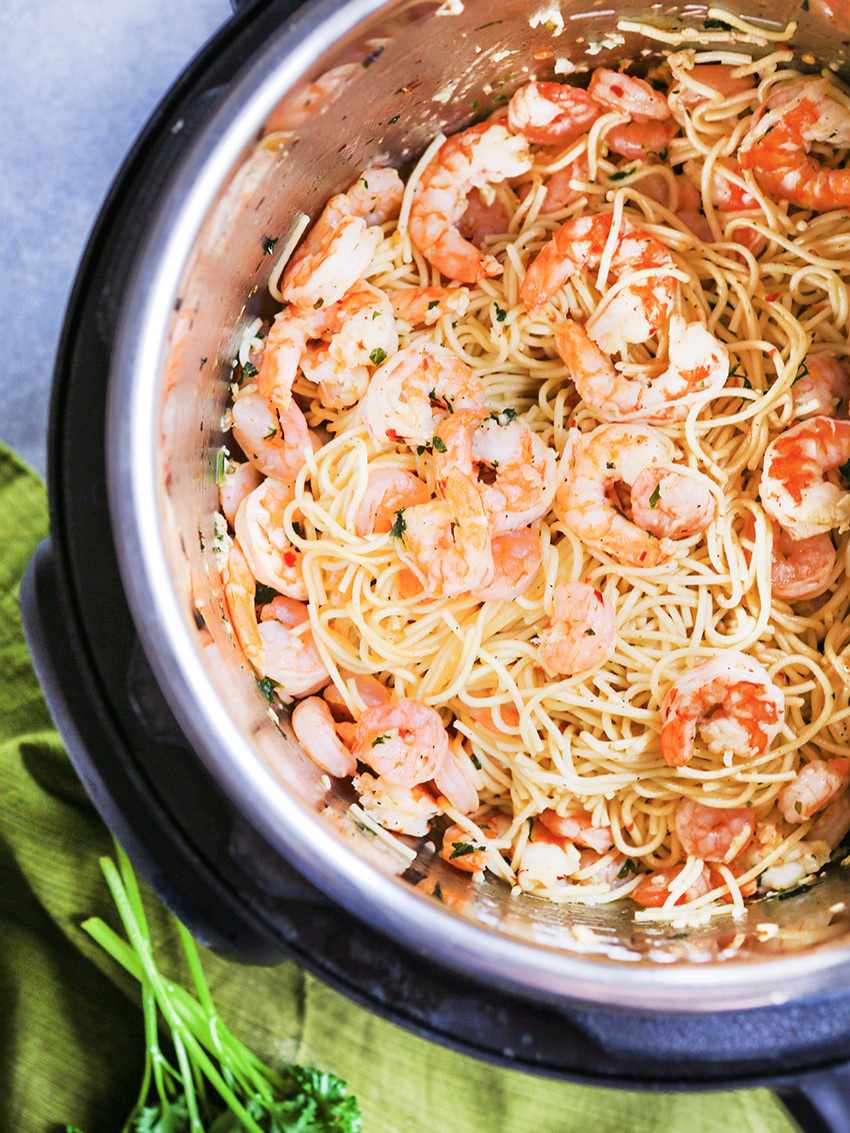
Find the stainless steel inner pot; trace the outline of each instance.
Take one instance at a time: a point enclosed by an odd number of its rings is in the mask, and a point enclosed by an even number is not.
[[[185,153],[152,224],[123,304],[109,385],[108,475],[111,513],[125,588],[143,645],[176,716],[200,756],[241,812],[308,878],[350,911],[429,958],[536,999],[679,1011],[752,1007],[841,991],[850,985],[850,918],[844,870],[835,866],[804,892],[756,900],[739,921],[725,915],[705,924],[654,925],[636,921],[631,903],[594,908],[547,903],[488,881],[474,882],[442,863],[429,840],[398,854],[361,829],[349,814],[346,787],[330,784],[289,737],[286,719],[271,709],[232,637],[223,610],[213,517],[218,505],[215,468],[232,364],[243,327],[270,306],[267,284],[276,256],[302,211],[314,219],[328,198],[371,164],[408,167],[438,131],[458,131],[503,101],[521,82],[652,57],[661,44],[617,25],[640,16],[663,26],[681,17],[707,45],[719,21],[703,4],[603,5],[602,0],[500,0],[316,0],[279,28],[245,66],[219,108]],[[818,58],[846,68],[850,31],[840,32],[813,0],[740,0],[735,13],[774,32],[795,19],[794,43],[811,63]],[[438,876],[444,894],[463,898],[453,909],[415,887],[427,875]]]

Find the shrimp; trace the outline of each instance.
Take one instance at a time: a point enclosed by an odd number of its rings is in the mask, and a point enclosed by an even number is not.
[[[389,296],[396,319],[409,323],[411,326],[432,325],[442,317],[448,315],[453,319],[459,318],[466,312],[470,299],[470,294],[467,288],[424,287],[426,288],[405,288],[392,291]]]
[[[292,486],[268,477],[263,483],[243,500],[237,512],[234,525],[236,535],[249,566],[256,580],[289,597],[303,601],[308,597],[302,574],[302,552],[291,544],[285,533],[283,516],[286,508],[295,496]]]
[[[538,573],[542,559],[541,543],[537,535],[528,527],[494,536],[490,542],[493,561],[493,575],[490,582],[472,592],[472,597],[479,601],[510,601],[525,594],[532,584]]]
[[[780,526],[778,534],[774,532],[771,549],[771,569],[772,591],[775,596],[786,601],[792,601],[815,597],[823,593],[829,586],[836,557],[836,552],[830,535],[825,533],[796,541]]]
[[[622,74],[606,68],[596,68],[591,77],[588,92],[597,103],[607,108],[627,114],[637,122],[645,122],[651,120],[664,120],[670,117],[670,109],[665,97],[644,80]]]
[[[674,466],[657,465],[643,470],[636,478],[631,490],[632,519],[638,526],[660,538],[683,539],[699,533],[706,529],[715,517],[716,503],[707,478],[694,470],[684,471]]]
[[[498,852],[487,843],[505,834],[510,824],[508,817],[497,811],[474,821],[481,836],[480,840],[465,827],[455,824],[448,827],[443,834],[440,855],[444,860],[459,870],[466,872],[481,872],[489,865],[491,854]]]
[[[670,897],[674,886],[682,872],[689,866],[685,864],[654,871],[644,876],[630,895],[634,901],[644,907],[653,908],[664,906]],[[674,906],[689,903],[707,894],[713,888],[709,866],[703,865],[701,873],[671,902]]]
[[[457,229],[461,236],[470,241],[476,247],[480,249],[486,239],[492,236],[501,235],[507,232],[511,221],[511,213],[502,200],[495,196],[488,202],[480,189],[473,189],[467,199],[466,209],[457,224]]]
[[[482,380],[469,369],[452,350],[436,345],[425,344],[403,348],[375,371],[360,405],[361,416],[373,441],[382,446],[404,443],[411,445],[430,444],[440,419],[459,410],[468,409],[484,414],[484,388]]]
[[[232,405],[232,433],[249,462],[265,475],[286,483],[293,483],[306,462],[306,454],[313,449],[313,436],[299,407],[293,402],[284,410],[271,405],[265,398],[254,392],[239,396]]]
[[[390,299],[381,291],[363,281],[350,287],[340,299],[317,310],[307,310],[291,305],[278,314],[272,324],[261,356],[257,378],[258,393],[274,405],[286,409],[291,403],[291,389],[309,341],[323,339],[329,343],[317,358],[313,355],[309,364],[320,384],[319,397],[322,404],[331,408],[343,408],[355,403],[363,393],[356,373],[371,361],[383,360],[398,349],[398,336]],[[354,381],[347,377],[353,370]]]
[[[449,279],[472,284],[502,271],[501,265],[493,256],[485,255],[461,236],[456,227],[467,207],[467,199],[472,190],[526,172],[532,164],[526,138],[510,133],[503,123],[484,122],[448,138],[423,172],[414,190],[409,219],[409,231],[412,240],[433,266]]]
[[[646,278],[623,287],[609,303],[603,305],[588,325],[588,331],[599,346],[609,354],[621,348],[623,343],[642,342],[653,336],[670,316],[677,290],[674,261],[667,250],[646,232],[623,218],[609,268],[614,278],[624,271],[650,273]],[[529,266],[520,289],[520,296],[534,318],[567,280],[587,266],[598,266],[610,234],[613,213],[570,219],[557,231]]]
[[[847,359],[830,352],[807,355],[803,373],[791,384],[795,416],[802,419],[814,416],[826,416],[843,419],[847,418],[850,411],[850,364]]]
[[[527,841],[516,866],[517,882],[522,890],[550,889],[561,886],[578,870],[581,861],[579,852],[570,842],[560,841]]]
[[[630,122],[609,127],[605,133],[605,142],[609,150],[633,161],[663,155],[669,143],[678,131],[678,124],[671,119],[664,121]]]
[[[389,702],[392,694],[389,688],[369,674],[357,674],[340,668],[339,676],[349,690],[364,707],[372,707]],[[350,722],[354,719],[346,701],[337,687],[333,684],[326,687],[322,695],[337,722]]]
[[[464,750],[461,736],[455,736],[449,744],[447,754],[437,767],[434,774],[434,784],[448,803],[456,810],[467,815],[477,810],[479,806],[479,797],[473,778],[474,774],[471,761]]]
[[[641,420],[658,424],[684,419],[693,405],[704,403],[726,384],[729,370],[729,350],[701,323],[687,323],[676,314],[670,318],[669,354],[668,365],[662,372],[649,378],[644,377],[628,378],[617,370],[611,360],[591,339],[585,327],[567,318],[555,330],[555,344],[575,382],[579,394],[595,415],[606,421]]]
[[[243,499],[262,483],[263,475],[249,461],[237,465],[233,471],[227,474],[219,486],[219,496],[222,512],[232,527],[238,508]]]
[[[675,452],[673,443],[652,427],[643,425],[607,424],[584,436],[576,429],[569,430],[561,464],[562,482],[556,494],[565,525],[586,544],[625,563],[640,567],[655,567],[671,559],[677,550],[677,541],[666,537],[658,538],[626,517],[613,494],[622,483],[630,490],[643,470],[658,465],[669,468]]]
[[[295,697],[305,697],[317,692],[330,682],[330,674],[320,656],[311,633],[307,630],[299,634],[294,631],[309,622],[308,606],[293,599],[279,596],[261,607],[258,631],[263,645],[264,655],[262,673],[278,683],[285,694]]]
[[[696,85],[675,85],[667,100],[672,109],[678,106],[691,109],[706,101],[719,102],[753,90],[755,85],[753,74],[734,75],[735,68],[727,64],[696,64],[689,69],[688,76]]]
[[[431,820],[438,814],[438,806],[425,789],[417,785],[411,786],[390,782],[380,776],[376,777],[364,772],[352,778],[352,785],[359,796],[358,801],[364,812],[374,821],[386,829],[421,838],[429,833]]]
[[[717,161],[712,165],[709,186],[709,194],[712,204],[721,211],[727,212],[760,209],[760,202],[739,183],[744,177],[739,165],[730,159],[724,161]],[[684,163],[683,172],[695,188],[701,191],[702,187],[704,162],[697,160],[691,160]]]
[[[412,787],[430,780],[448,757],[449,745],[447,732],[436,710],[413,699],[400,699],[389,703],[366,708],[356,723],[352,751],[355,758],[371,767],[385,782],[408,787]]]
[[[588,130],[602,113],[599,103],[584,89],[560,83],[532,81],[519,88],[513,95],[508,106],[508,126],[515,133],[520,133],[531,143],[568,145]]]
[[[843,532],[850,527],[850,491],[824,479],[825,473],[841,467],[850,459],[850,421],[818,416],[802,422],[786,430],[766,447],[759,493],[765,509],[796,541],[827,533],[834,527]]]
[[[313,309],[335,303],[367,270],[383,235],[379,226],[398,215],[404,191],[404,184],[394,169],[374,168],[363,172],[346,193],[332,197],[302,244],[296,249],[282,277],[281,292],[284,300],[303,309]]]
[[[246,657],[259,672],[263,672],[264,658],[263,643],[259,633],[255,604],[256,581],[237,541],[233,541],[222,571],[222,579],[226,609],[235,638]]]
[[[450,468],[445,478],[444,499],[435,500],[400,511],[392,530],[397,555],[411,570],[431,597],[452,597],[478,591],[492,580],[494,568],[488,517],[479,493],[471,479],[455,468]]]
[[[586,673],[598,667],[610,651],[615,635],[615,622],[614,609],[603,593],[589,584],[581,582],[562,582],[555,587],[553,595],[553,615],[549,627],[539,632],[538,658],[551,671],[569,676]]]
[[[850,781],[850,757],[840,757],[828,760],[814,759],[807,763],[797,772],[795,779],[782,788],[777,798],[778,808],[787,822],[794,824],[806,821],[823,810],[838,797],[845,795]]]
[[[586,812],[564,816],[552,809],[545,809],[539,816],[541,823],[552,833],[573,843],[595,850],[602,855],[612,848],[613,837],[610,825],[596,826],[592,825],[592,816]]]
[[[292,712],[291,723],[297,739],[308,755],[324,770],[336,777],[347,777],[353,775],[357,768],[356,762],[349,749],[341,740],[328,704],[320,697],[310,696],[298,702]]]
[[[683,797],[677,805],[674,820],[674,830],[686,855],[709,861],[728,863],[737,858],[751,841],[755,830],[755,817],[751,809],[710,807]]]
[[[762,666],[744,654],[729,650],[723,654],[692,668],[673,682],[662,700],[661,750],[665,763],[672,767],[685,766],[694,754],[697,729],[709,752],[717,756],[729,752],[750,757],[762,754],[781,729],[785,713],[784,694]]]
[[[801,207],[822,210],[850,207],[850,169],[825,167],[807,154],[813,142],[829,142],[835,149],[850,146],[850,110],[831,97],[832,85],[827,79],[817,78],[775,85],[767,100],[764,112],[754,123],[739,149],[739,160],[743,169],[751,169],[764,190]]]
[[[475,482],[489,516],[492,534],[499,535],[525,526],[548,512],[554,499],[557,485],[557,455],[528,424],[526,420],[512,410],[491,414],[482,420],[476,411],[455,411],[442,423],[436,435],[444,444],[434,449],[434,466],[439,488],[449,468],[458,468]]]
[[[354,515],[353,520],[355,533],[360,536],[389,532],[399,510],[427,502],[432,498],[428,485],[413,473],[399,468],[376,468],[370,470],[366,490]]]

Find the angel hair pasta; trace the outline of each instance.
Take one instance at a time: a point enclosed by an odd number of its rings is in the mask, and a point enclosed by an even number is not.
[[[850,265],[850,96],[831,73],[802,74],[789,47],[744,27],[711,51],[676,42],[645,79],[599,67],[579,85],[529,81],[494,117],[430,145],[405,183],[393,168],[368,169],[328,206],[271,280],[283,309],[247,331],[235,375],[231,434],[245,460],[230,459],[220,493],[232,540],[223,573],[230,620],[246,657],[292,711],[292,727],[306,751],[329,775],[348,780],[360,810],[385,830],[437,840],[452,867],[489,874],[552,901],[607,902],[628,897],[658,917],[674,908],[737,905],[758,889],[787,887],[822,866],[850,828],[848,616]]]

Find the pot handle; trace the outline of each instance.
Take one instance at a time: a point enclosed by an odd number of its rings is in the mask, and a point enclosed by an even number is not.
[[[804,1074],[775,1087],[780,1100],[804,1133],[850,1133],[850,1063]]]

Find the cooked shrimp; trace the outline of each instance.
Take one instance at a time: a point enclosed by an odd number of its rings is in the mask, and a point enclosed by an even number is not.
[[[682,798],[677,806],[674,819],[675,832],[685,853],[703,860],[728,863],[736,859],[752,839],[755,828],[755,818],[752,811],[745,808],[724,808],[707,806],[688,798]]]
[[[291,598],[305,600],[307,593],[302,574],[302,552],[291,544],[285,533],[283,515],[287,506],[295,496],[292,487],[270,477],[244,499],[237,512],[234,525],[237,538],[252,572],[256,580]]]
[[[494,715],[492,706],[480,707],[470,704],[466,704],[466,709],[475,721],[479,723],[489,731],[502,735],[509,734],[505,729],[504,724],[509,728],[517,729],[520,717],[516,708],[512,705],[503,703],[497,707],[498,723]]]
[[[836,797],[844,795],[850,783],[850,758],[840,757],[828,760],[814,759],[800,768],[794,780],[781,789],[777,798],[777,804],[786,821],[793,824],[806,821],[826,808]]]
[[[492,537],[491,546],[493,565],[493,576],[490,582],[471,593],[474,598],[481,601],[509,601],[521,596],[528,590],[538,573],[542,558],[540,538],[528,527]]]
[[[751,209],[760,209],[759,201],[740,184],[743,179],[743,173],[739,165],[730,158],[723,161],[717,161],[712,165],[709,186],[710,199],[715,208],[725,212]],[[683,172],[695,188],[701,191],[702,185],[704,163],[699,160],[691,160],[684,163]]]
[[[771,568],[772,590],[775,596],[788,602],[818,596],[828,587],[835,562],[836,552],[829,533],[817,535],[796,542],[781,526],[773,536],[771,550]]]
[[[760,490],[761,499],[765,509],[795,539],[800,540],[828,532],[833,528],[843,531],[850,527],[850,491],[824,479],[826,473],[847,463],[850,458],[850,421],[818,416],[802,422],[786,430],[770,443],[764,453]]]
[[[549,626],[539,632],[538,657],[547,668],[554,672],[570,676],[591,671],[602,662],[609,652],[615,636],[615,624],[614,609],[603,593],[589,584],[581,582],[562,582],[555,587],[553,595],[553,615]]]
[[[389,532],[399,510],[427,502],[432,496],[426,484],[412,472],[397,468],[375,468],[370,470],[366,490],[354,515],[353,520],[355,533],[360,536]]]
[[[398,215],[405,186],[394,169],[374,168],[363,172],[346,193],[332,197],[304,241],[295,251],[283,275],[280,289],[284,300],[304,309],[312,309],[336,302],[367,270],[382,238],[380,225]]]
[[[513,95],[508,106],[508,126],[513,132],[522,134],[531,143],[568,145],[589,129],[602,113],[599,103],[584,89],[561,83],[532,81],[519,88]]]
[[[356,762],[349,749],[341,740],[337,730],[337,725],[325,700],[316,696],[310,696],[298,702],[292,712],[291,723],[297,739],[306,752],[319,766],[335,777],[345,777],[355,774],[357,767]]]
[[[831,97],[832,85],[827,79],[817,78],[777,84],[767,99],[764,113],[755,121],[739,150],[741,168],[751,169],[763,190],[804,208],[825,210],[850,207],[850,169],[825,167],[808,155],[812,142],[828,142],[835,148],[850,146],[850,110]]]
[[[313,436],[299,407],[293,401],[286,410],[273,406],[258,393],[248,393],[237,398],[232,405],[233,435],[249,462],[264,474],[287,483],[294,482],[306,462],[306,453],[313,449]]]
[[[359,797],[358,803],[370,818],[384,828],[415,837],[421,837],[429,834],[430,822],[438,814],[438,807],[428,792],[418,785],[408,786],[388,781],[380,776],[376,777],[365,772],[352,778],[352,784]]]
[[[593,72],[587,92],[597,103],[609,109],[627,114],[636,121],[664,120],[670,117],[670,110],[666,98],[644,80],[600,67]]]
[[[315,310],[304,310],[292,304],[276,316],[266,339],[257,376],[258,393],[273,404],[286,409],[291,403],[291,388],[310,340],[327,340],[327,345],[319,356],[311,358],[312,377],[319,382],[319,401],[328,408],[344,408],[355,403],[363,393],[356,374],[370,362],[382,361],[398,349],[398,337],[392,307],[387,294],[362,281],[355,284],[337,301]],[[348,375],[354,371],[354,382]]]
[[[414,326],[429,326],[445,315],[449,315],[452,319],[461,317],[466,311],[470,298],[469,290],[465,288],[426,287],[424,288],[405,288],[392,291],[389,295],[395,317]]]
[[[673,443],[652,427],[636,424],[606,424],[583,436],[576,428],[569,430],[561,465],[562,482],[556,495],[566,526],[585,543],[625,563],[642,567],[658,566],[673,557],[677,548],[676,541],[666,537],[658,538],[626,517],[613,495],[621,483],[630,489],[644,469],[657,465],[670,467],[675,451]]]
[[[555,330],[555,344],[575,382],[579,394],[595,415],[606,421],[641,420],[657,424],[684,419],[692,406],[706,401],[726,383],[729,370],[728,350],[702,323],[688,323],[675,314],[670,320],[669,357],[667,368],[655,376],[629,378],[618,371],[611,360],[591,339],[585,327],[567,318]]]
[[[450,742],[446,755],[438,765],[434,773],[435,786],[453,808],[463,814],[470,814],[479,808],[479,797],[473,778],[473,768],[469,757],[463,748],[462,736],[455,736]]]
[[[685,864],[654,871],[644,876],[629,896],[642,907],[653,908],[664,906],[668,900],[675,883],[681,874],[688,866]],[[689,903],[708,893],[713,886],[708,865],[703,865],[701,873],[671,902],[675,906]]]
[[[262,672],[280,685],[284,693],[294,697],[305,697],[317,692],[330,682],[330,675],[320,656],[310,630],[294,633],[310,620],[307,606],[293,599],[279,596],[261,607],[258,631],[263,644],[264,654]]]
[[[717,756],[728,752],[751,757],[763,753],[781,729],[785,712],[784,694],[761,665],[742,653],[728,650],[723,654],[692,668],[673,682],[662,700],[661,751],[667,766],[678,767],[687,764],[694,754],[697,731],[709,752]]]
[[[447,733],[440,717],[435,709],[411,699],[400,699],[395,701],[365,709],[356,724],[352,752],[355,758],[371,767],[385,782],[411,787],[431,780],[448,755],[449,746]]]
[[[825,841],[830,849],[834,849],[839,845],[850,830],[850,801],[846,793],[837,797],[818,813],[817,818],[810,829],[808,837],[811,841]]]
[[[674,466],[657,465],[643,470],[634,481],[631,491],[632,519],[638,526],[660,538],[683,539],[704,531],[715,517],[716,503],[707,478],[700,473],[690,470],[686,472]]]
[[[258,627],[255,604],[256,581],[237,542],[233,541],[222,571],[222,579],[226,609],[236,641],[245,655],[258,671],[263,672],[264,650]]]
[[[612,125],[605,131],[604,140],[609,150],[633,161],[663,155],[669,143],[678,131],[678,124],[671,119],[664,121],[631,122]]]
[[[467,199],[466,209],[457,224],[457,229],[461,236],[470,241],[477,248],[481,248],[485,240],[492,236],[501,235],[507,232],[511,218],[511,212],[500,198],[496,196],[488,202],[480,189],[473,189]]]
[[[502,123],[484,122],[448,138],[423,172],[414,191],[409,218],[410,237],[433,266],[449,279],[470,283],[501,273],[502,267],[495,258],[484,254],[461,236],[456,226],[466,210],[468,197],[473,189],[519,175],[530,168],[531,162],[527,141],[522,136],[512,135]]]
[[[755,83],[753,74],[734,75],[735,68],[727,64],[696,64],[688,71],[688,78],[697,85],[678,85],[674,87],[668,99],[668,104],[672,107],[677,105],[686,108],[692,108],[706,101],[719,102],[754,89]]]
[[[822,352],[806,356],[804,371],[793,383],[792,388],[795,416],[802,419],[814,416],[827,416],[837,418],[847,418],[850,410],[850,364],[845,357],[840,357],[830,352]]]
[[[237,465],[233,471],[227,474],[219,486],[219,496],[222,512],[232,527],[238,508],[243,499],[262,483],[263,475],[249,461]]]
[[[304,377],[316,385],[317,400],[324,408],[347,408],[360,400],[367,389],[371,374],[369,365],[345,366],[333,358],[329,344],[321,342],[308,342],[300,358],[300,368]]]
[[[608,353],[621,349],[623,343],[642,342],[652,337],[670,316],[677,289],[674,263],[668,251],[650,235],[623,219],[611,261],[611,273],[615,278],[622,272],[651,272],[646,278],[622,288],[611,302],[603,305],[588,326],[588,331],[600,347]],[[585,267],[597,267],[610,233],[613,213],[570,219],[556,232],[529,267],[520,289],[520,297],[535,317],[566,281]]]
[[[545,809],[539,816],[541,823],[554,834],[572,843],[593,849],[602,854],[610,850],[613,844],[613,837],[610,825],[596,826],[592,825],[592,816],[586,812],[564,816],[552,809]]]
[[[474,411],[456,411],[442,423],[436,434],[444,444],[434,449],[434,465],[439,488],[449,468],[458,468],[475,482],[489,516],[492,533],[498,535],[526,526],[548,512],[554,499],[557,485],[557,461],[555,452],[531,429],[526,420],[512,411],[492,414],[483,419]]]
[[[492,854],[499,852],[487,844],[505,833],[510,824],[508,817],[496,811],[486,816],[475,820],[475,824],[481,835],[480,839],[470,833],[468,829],[456,824],[449,826],[443,834],[440,855],[443,859],[456,868],[465,872],[480,872],[487,868]]]
[[[429,444],[442,417],[466,408],[484,413],[484,388],[482,380],[470,370],[452,350],[437,345],[425,344],[402,348],[374,373],[360,405],[360,414],[375,444]]]
[[[392,530],[397,555],[411,570],[431,597],[455,597],[461,594],[478,591],[492,580],[494,568],[489,522],[480,494],[471,479],[455,468],[450,468],[445,476],[444,497],[400,511]]]
[[[571,843],[564,841],[556,842],[528,841],[522,851],[516,867],[517,883],[525,891],[555,888],[566,884],[566,879],[576,872],[580,864],[580,853]]]
[[[365,708],[387,703],[391,699],[392,691],[370,674],[356,674],[344,669],[339,669],[340,677],[354,697],[355,703],[359,700]],[[354,717],[348,707],[347,702],[338,688],[333,684],[326,687],[322,695],[329,707],[336,721],[348,722],[353,721]]]

